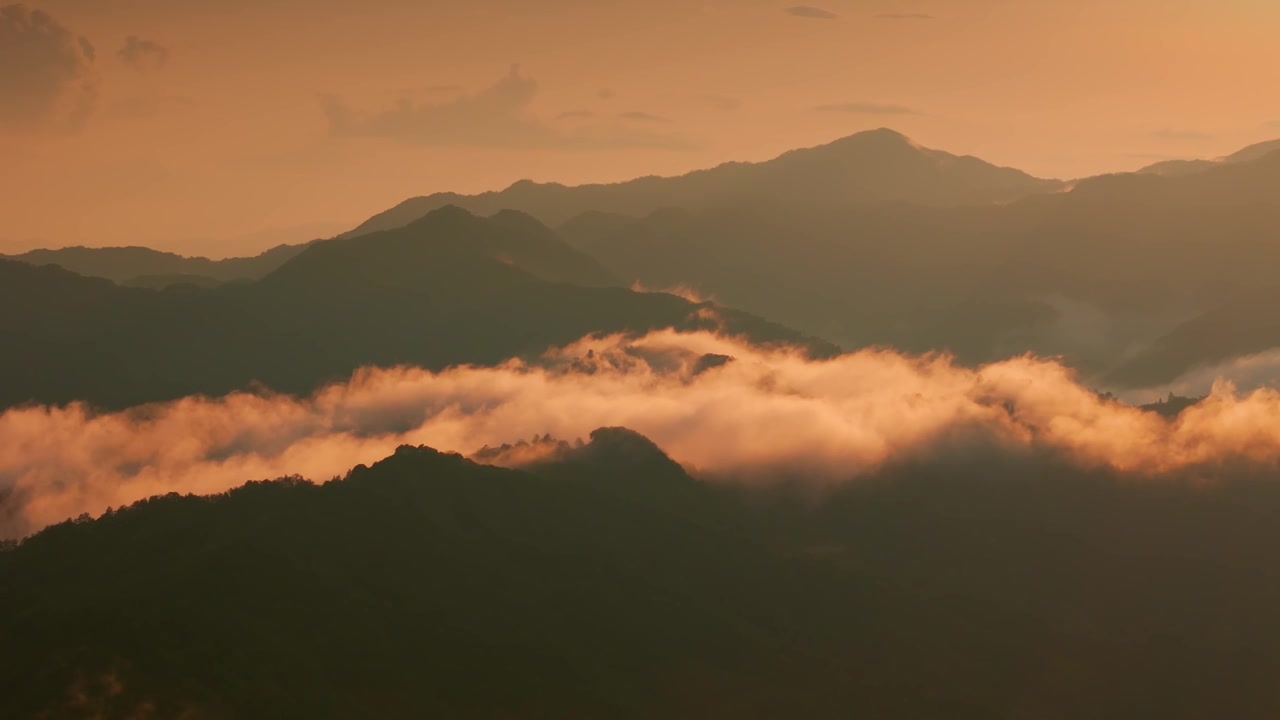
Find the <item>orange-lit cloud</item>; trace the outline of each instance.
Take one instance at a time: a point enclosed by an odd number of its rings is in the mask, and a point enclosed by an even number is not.
[[[117,56],[127,65],[138,70],[157,70],[163,67],[168,61],[170,52],[167,48],[153,41],[131,35],[126,38],[125,44],[117,51]]]
[[[902,105],[862,102],[848,102],[846,103],[826,104],[818,106],[814,109],[826,112],[842,112],[856,114],[879,115],[910,115],[919,114],[916,110]]]
[[[98,94],[98,75],[94,64],[95,52],[92,44],[46,13],[20,4],[0,6],[0,129],[75,131],[82,126],[94,108]]]
[[[479,93],[460,95],[446,102],[413,103],[403,98],[395,108],[372,113],[356,110],[337,97],[327,96],[321,100],[331,134],[341,137],[375,137],[422,145],[506,148],[563,148],[567,149],[646,148],[685,149],[694,147],[690,140],[674,134],[639,131],[624,124],[595,123],[564,130],[542,120],[527,109],[538,91],[538,83],[514,65],[507,76]],[[655,115],[635,111],[620,114],[619,119],[651,122],[669,122]],[[573,117],[587,117],[574,112]]]
[[[306,399],[240,394],[218,399],[190,398],[113,414],[95,414],[83,406],[21,408],[0,415],[0,497],[6,497],[0,535],[20,534],[83,512],[97,513],[159,492],[217,492],[249,480],[296,474],[323,480],[384,456],[404,442],[464,452],[545,433],[570,441],[602,426],[626,426],[648,436],[702,477],[761,482],[778,475],[825,484],[861,477],[889,463],[927,456],[949,448],[994,444],[1016,454],[1046,452],[1141,477],[1232,462],[1272,462],[1280,453],[1280,393],[1265,388],[1242,397],[1222,382],[1207,400],[1171,420],[1103,399],[1075,382],[1069,369],[1050,361],[1019,357],[976,369],[955,366],[948,358],[868,350],[816,362],[787,349],[763,349],[707,333],[685,334],[663,331],[629,342],[619,338],[587,339],[547,355],[537,367],[512,361],[495,368],[459,368],[437,373],[408,368],[365,370]],[[734,357],[731,362],[707,362],[707,355]]]

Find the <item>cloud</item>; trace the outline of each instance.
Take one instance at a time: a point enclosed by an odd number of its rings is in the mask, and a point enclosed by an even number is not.
[[[370,114],[355,110],[336,97],[322,97],[322,106],[329,122],[330,133],[335,136],[385,138],[418,145],[512,148],[603,149],[608,148],[645,148],[683,150],[698,146],[687,138],[667,133],[644,132],[618,124],[598,123],[579,126],[569,132],[546,123],[527,110],[539,87],[534,79],[521,74],[515,65],[506,77],[479,93],[459,96],[446,102],[416,104],[403,97],[395,108]]]
[[[934,20],[935,16],[925,13],[883,13],[876,15],[876,19],[887,20],[902,20],[915,21]]]
[[[741,103],[738,99],[723,96],[713,95],[705,95],[702,99],[716,109],[723,111],[733,111],[741,108]]]
[[[127,37],[124,46],[117,51],[117,55],[125,64],[138,70],[157,70],[161,68],[169,61],[169,50],[158,43],[131,35]]]
[[[1174,141],[1190,141],[1199,142],[1213,140],[1214,136],[1200,131],[1192,130],[1185,130],[1164,129],[1150,133],[1151,137],[1163,140]]]
[[[883,115],[916,115],[920,113],[912,108],[899,105],[862,102],[844,103],[820,105],[814,109],[824,112],[838,112],[858,114]]]
[[[588,110],[576,110],[563,112],[556,116],[555,120],[588,119],[595,117],[597,114],[592,111]]]
[[[1264,388],[1243,396],[1226,383],[1216,383],[1209,398],[1172,420],[1105,399],[1075,382],[1072,372],[1058,363],[1024,356],[975,368],[960,367],[944,356],[908,356],[885,350],[867,350],[815,361],[792,349],[756,347],[714,334],[661,331],[638,339],[590,338],[548,353],[539,363],[508,362],[494,368],[460,367],[436,373],[410,368],[366,369],[305,399],[241,393],[215,399],[196,397],[114,413],[96,413],[82,405],[16,408],[0,414],[0,520],[0,536],[20,535],[86,511],[93,514],[161,492],[219,492],[247,481],[297,473],[320,481],[388,455],[400,444],[420,444],[465,453],[546,433],[570,441],[603,426],[627,426],[649,437],[698,476],[711,481],[764,482],[783,477],[833,485],[866,477],[885,467],[972,448],[996,449],[1010,457],[1044,454],[1079,466],[1151,481],[1192,470],[1208,481],[1219,468],[1235,463],[1273,463],[1280,454],[1280,393]]]
[[[617,116],[623,119],[641,122],[654,123],[671,123],[670,119],[645,112],[639,111],[622,112]]]
[[[602,100],[610,100],[616,98],[616,93],[611,89],[606,88],[598,91],[597,93],[597,97]]]
[[[0,7],[0,128],[19,130],[45,130],[57,132],[72,132],[82,127],[94,109],[98,95],[98,77],[93,46],[44,12],[17,4]]]
[[[1274,120],[1266,123],[1265,124],[1267,127],[1280,129],[1280,120]]]
[[[838,19],[838,15],[824,9],[811,6],[805,6],[793,6],[785,9],[785,12],[793,16],[812,19],[822,19],[827,20]]]
[[[1144,403],[1151,402],[1170,393],[1186,397],[1198,397],[1210,392],[1214,384],[1224,379],[1239,389],[1250,391],[1262,388],[1280,389],[1280,348],[1238,357],[1208,366],[1201,367],[1190,370],[1167,385],[1129,393],[1135,402]]]

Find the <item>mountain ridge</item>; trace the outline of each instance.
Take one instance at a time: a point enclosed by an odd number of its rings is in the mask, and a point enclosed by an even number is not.
[[[637,292],[592,275],[599,283],[583,286],[564,280],[582,270],[583,256],[558,239],[511,215],[494,222],[453,208],[438,211],[405,228],[362,237],[315,242],[261,280],[202,288],[187,283],[158,290],[118,286],[106,279],[83,277],[59,267],[0,260],[0,345],[22,349],[0,355],[0,408],[30,403],[60,404],[78,401],[111,409],[199,394],[218,396],[257,385],[279,392],[302,396],[330,383],[346,381],[358,367],[412,365],[436,371],[459,364],[495,364],[514,357],[536,356],[594,333],[642,334],[662,328],[713,329],[720,325],[762,342],[786,342],[829,353],[833,347],[747,313],[695,303],[670,294]],[[515,255],[505,260],[492,256],[498,251]]]
[[[790,150],[763,162],[729,162],[675,176],[646,176],[616,183],[572,186],[521,180],[503,189],[468,196],[449,192],[411,198],[373,217],[341,236],[348,237],[403,225],[444,204],[459,205],[478,214],[490,214],[502,209],[522,210],[549,225],[558,225],[586,211],[617,212],[631,215],[644,214],[666,207],[731,207],[757,202],[876,202],[902,200],[945,205],[1012,201],[1027,194],[1053,191],[1062,187],[1061,181],[1036,178],[1016,169],[995,166],[972,156],[958,156],[920,146],[896,131],[883,128],[847,136],[823,145]],[[797,171],[810,183],[804,187],[793,187]],[[872,162],[891,163],[890,171],[865,166]]]

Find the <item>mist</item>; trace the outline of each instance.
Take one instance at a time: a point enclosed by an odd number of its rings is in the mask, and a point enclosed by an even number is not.
[[[660,331],[639,338],[591,337],[548,352],[536,362],[509,361],[496,367],[459,367],[436,373],[413,368],[368,369],[304,398],[245,392],[218,398],[191,397],[114,413],[97,412],[82,404],[22,407],[0,414],[0,536],[17,537],[82,513],[96,514],[158,493],[218,493],[251,480],[296,475],[322,481],[389,454],[402,443],[465,453],[538,435],[574,440],[601,426],[626,426],[649,437],[696,476],[712,482],[833,484],[857,481],[887,464],[949,456],[979,447],[1016,455],[1051,453],[1085,469],[1103,468],[1144,483],[1175,474],[1212,481],[1233,464],[1271,463],[1280,451],[1280,393],[1265,387],[1243,394],[1227,381],[1215,382],[1208,398],[1172,420],[1103,398],[1078,382],[1072,370],[1053,360],[1022,356],[971,369],[943,355],[910,356],[888,350],[866,350],[817,361],[790,347],[761,347],[711,333]]]

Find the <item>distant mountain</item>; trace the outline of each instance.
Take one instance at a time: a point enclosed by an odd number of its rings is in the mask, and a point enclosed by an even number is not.
[[[1271,153],[1280,151],[1280,139],[1253,144],[1232,154],[1214,159],[1178,159],[1158,162],[1136,171],[1141,174],[1151,174],[1174,177],[1204,171],[1221,165],[1255,161]]]
[[[853,135],[822,146],[791,151],[762,163],[730,163],[676,177],[646,177],[615,184],[569,186],[521,181],[502,191],[469,196],[445,193],[410,199],[373,217],[345,235],[351,236],[400,227],[444,205],[456,205],[485,216],[506,209],[518,209],[554,226],[589,211],[641,216],[667,207],[704,210],[745,208],[762,204],[795,207],[898,201],[941,206],[1006,202],[1035,193],[1052,192],[1063,187],[1059,181],[1038,179],[1014,169],[997,167],[976,158],[921,147],[896,131],[881,129]]]
[[[623,280],[651,287],[685,286],[725,304],[765,316],[847,346],[889,345],[908,350],[948,349],[975,363],[1030,351],[1059,356],[1092,375],[1110,369],[1131,353],[1184,321],[1247,291],[1273,287],[1280,270],[1280,152],[1174,178],[1129,173],[1082,180],[1069,192],[1033,196],[1001,206],[935,207],[892,203],[815,208],[802,212],[765,205],[732,210],[663,210],[641,218],[590,212],[560,227],[566,241],[592,255]]]
[[[1112,372],[1109,379],[1114,384],[1141,387],[1164,385],[1192,370],[1225,362],[1240,357],[1280,348],[1280,317],[1275,310],[1280,304],[1280,287],[1273,287],[1244,294],[1186,321],[1155,340]]]
[[[141,247],[116,247],[98,248],[78,247],[33,250],[19,255],[0,257],[36,265],[56,265],[81,275],[106,278],[116,282],[144,286],[155,286],[161,278],[187,278],[195,280],[199,278],[220,282],[261,278],[306,248],[306,244],[277,246],[256,256],[215,260],[202,257],[188,257]]]
[[[586,445],[522,471],[485,466],[425,447],[401,447],[394,455],[319,486],[297,478],[258,482],[210,498],[172,494],[53,526],[15,546],[0,546],[1,717],[372,718],[1061,718],[1186,720],[1279,717],[1280,575],[1274,572],[1274,548],[1280,545],[1280,485],[1271,477],[1131,482],[1100,469],[1087,472],[1050,460],[949,451],[943,458],[884,469],[874,477],[813,493],[699,482],[641,435],[615,427],[595,431]]]
[[[177,285],[190,285],[207,288],[219,286],[224,282],[207,276],[184,274],[176,274],[172,275],[143,275],[118,283],[129,287],[148,288],[158,290]]]
[[[644,332],[662,327],[707,328],[716,323],[699,312],[709,307],[669,295],[606,286],[611,279],[592,261],[529,218],[506,214],[494,219],[477,218],[457,208],[443,208],[400,230],[357,238],[316,242],[261,280],[202,288],[186,284],[155,290],[117,286],[106,280],[76,275],[57,267],[0,261],[0,345],[19,350],[0,354],[0,408],[27,402],[64,403],[78,400],[113,408],[201,393],[219,395],[257,382],[281,392],[304,393],[345,377],[361,366],[409,364],[435,369],[462,363],[489,364],[571,342],[593,332]],[[765,341],[811,342],[797,333],[740,312],[718,309],[728,329]],[[831,346],[813,342],[810,347],[828,352]]]

